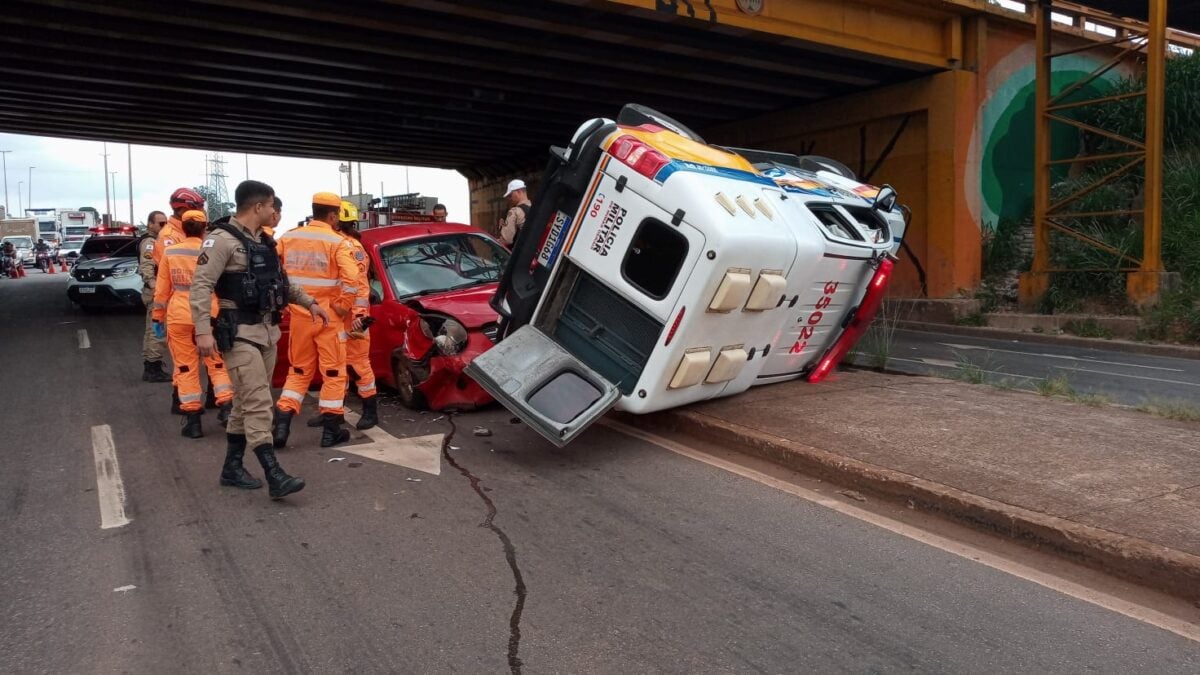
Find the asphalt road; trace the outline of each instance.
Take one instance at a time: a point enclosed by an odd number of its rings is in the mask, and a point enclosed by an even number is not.
[[[1118,403],[1134,406],[1157,400],[1200,405],[1200,360],[1142,355],[1122,352],[917,331],[896,330],[894,342],[888,350],[887,369],[897,372],[964,379],[969,374],[996,384],[1031,389],[1049,378],[1064,379],[1077,393],[1103,395]],[[860,365],[876,366],[880,353],[867,337],[856,359]]]
[[[1200,645],[1187,639],[606,428],[595,428],[566,450],[555,450],[497,408],[462,416],[414,415],[385,401],[383,431],[348,448],[317,449],[317,430],[299,427],[281,458],[288,470],[309,480],[306,490],[282,502],[216,485],[224,445],[213,415],[205,416],[206,439],[194,442],[179,437],[179,418],[168,415],[169,388],[139,381],[141,313],[83,314],[65,304],[63,278],[34,276],[0,284],[0,353],[3,357],[0,460],[0,672],[627,672],[1198,672]],[[104,529],[98,492],[109,495],[119,474],[127,523]],[[433,460],[438,476],[369,457]],[[117,462],[95,460],[104,453],[109,429]],[[489,438],[473,435],[477,425],[493,431]],[[441,434],[451,434],[440,459]]]

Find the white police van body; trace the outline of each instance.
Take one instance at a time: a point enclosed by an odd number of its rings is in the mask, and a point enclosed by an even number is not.
[[[467,373],[507,407],[556,444],[563,445],[611,408],[642,414],[741,392],[751,386],[805,377],[822,379],[862,333],[884,292],[904,226],[891,188],[877,189],[852,180],[844,168],[832,161],[709,146],[675,121],[640,106],[626,106],[618,120],[593,120],[579,129],[569,148],[556,150],[493,303],[502,317],[501,342],[468,365]]]

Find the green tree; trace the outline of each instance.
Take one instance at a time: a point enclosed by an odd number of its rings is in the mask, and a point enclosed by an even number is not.
[[[206,213],[210,223],[233,214],[235,204],[225,201],[219,201],[207,186],[198,186],[193,189],[205,199]]]

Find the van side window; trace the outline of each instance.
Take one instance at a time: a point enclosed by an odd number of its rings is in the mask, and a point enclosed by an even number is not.
[[[622,263],[622,273],[626,281],[653,299],[661,300],[669,294],[688,253],[688,239],[671,226],[653,218],[647,218],[640,223]]]

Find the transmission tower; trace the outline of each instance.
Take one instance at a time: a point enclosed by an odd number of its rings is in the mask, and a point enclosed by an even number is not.
[[[206,205],[206,210],[210,223],[229,214],[230,210],[229,205],[230,201],[226,185],[226,176],[224,168],[225,162],[219,153],[215,153],[207,158],[208,167]]]

